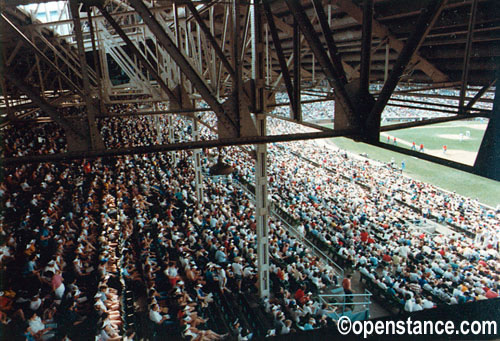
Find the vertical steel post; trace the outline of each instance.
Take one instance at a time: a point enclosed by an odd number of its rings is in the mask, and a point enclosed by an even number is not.
[[[264,58],[264,43],[262,21],[262,14],[260,0],[251,0],[250,7],[250,18],[252,61],[252,79],[255,91],[254,90],[255,96],[251,96],[254,100],[253,107],[255,113],[262,113],[265,109],[265,102],[264,87],[265,83]]]
[[[479,175],[495,180],[500,181],[500,87],[497,83],[495,90],[495,96],[493,105],[493,109],[490,115],[488,125],[484,134],[474,165],[474,172]],[[497,80],[500,76],[500,66],[496,72]]]
[[[88,15],[89,31],[91,39],[92,49],[92,54],[96,76],[96,82],[98,89],[100,105],[103,106],[102,96],[101,73],[99,66],[96,41],[96,36],[94,30],[94,25],[92,17],[93,7],[86,5]]]
[[[384,83],[386,82],[388,77],[389,61],[389,54],[390,50],[389,43],[388,40],[385,47],[385,59],[384,76]]]
[[[269,213],[268,202],[267,179],[267,143],[255,145],[257,157],[255,170],[256,168],[256,213],[257,227],[258,285],[260,298],[268,297],[270,293],[269,268],[268,234],[268,217]],[[263,113],[265,109],[264,97],[264,43],[262,33],[262,17],[260,4],[261,0],[251,0],[250,6],[252,61],[252,76],[255,87],[255,96],[252,96],[254,101],[253,107],[256,113],[258,133],[262,136],[266,136],[266,117]]]
[[[293,94],[294,110],[293,117],[296,121],[300,122],[302,121],[301,100],[301,69],[300,71],[301,63],[301,50],[300,31],[298,23],[296,19],[294,19],[293,28],[293,64],[294,62],[293,71]]]
[[[470,59],[471,52],[474,32],[475,20],[477,9],[478,0],[473,0],[472,2],[470,16],[469,21],[467,38],[463,66],[461,84],[459,104],[459,112],[462,113],[464,112],[464,103],[466,95],[468,79]]]
[[[82,32],[79,14],[79,4],[75,1],[70,1],[70,7],[74,25],[74,32],[76,39],[78,50],[78,55],[82,72],[83,88],[83,96],[86,102],[88,126],[89,126],[90,144],[92,149],[103,149],[104,145],[97,126],[95,118],[98,113],[95,103],[96,99],[92,96],[89,76],[86,58]]]
[[[201,163],[201,150],[202,149],[198,148],[193,150],[193,157],[195,176],[195,188],[198,208],[201,209],[203,204],[203,179]],[[192,119],[192,137],[193,141],[199,141],[199,130],[197,118],[194,112]]]
[[[100,98],[105,102],[109,99],[109,94],[110,82],[108,64],[106,47],[103,41],[103,39],[99,25],[103,25],[103,22],[96,21],[96,27],[97,45],[99,56],[100,61],[101,87],[101,93],[104,98]]]
[[[155,115],[154,119],[154,123],[156,128],[157,139],[156,139],[158,144],[163,144],[163,126],[161,122],[161,115]],[[153,104],[153,111],[159,111],[158,104],[159,103],[155,102]]]
[[[369,84],[370,70],[371,56],[372,34],[373,3],[373,0],[364,0],[363,6],[363,16],[362,37],[361,56],[360,79],[360,92],[364,94],[369,93]]]
[[[171,144],[175,143],[174,126],[175,123],[174,122],[173,115],[169,114],[167,117],[168,131],[168,142]],[[174,166],[177,164],[177,153],[176,151],[172,151],[170,155]]]
[[[178,7],[176,3],[175,2],[171,5],[173,6],[174,22],[174,31],[176,39],[176,42],[178,49],[182,49],[181,44],[181,34],[179,25],[178,12]],[[178,84],[182,86],[183,83],[182,78],[182,74],[179,66],[176,67],[177,74],[177,78]],[[179,93],[179,99],[181,103],[181,109],[183,104],[182,101],[182,95],[181,97]]]
[[[233,108],[236,118],[235,127],[238,135],[238,137],[241,131],[240,126],[240,99],[242,87],[242,82],[241,77],[242,73],[240,59],[239,60],[240,35],[240,0],[233,0],[232,5],[232,56],[231,54],[235,76],[232,80],[233,104]]]
[[[267,145],[265,143],[255,145],[257,157],[255,170],[256,168],[256,204],[257,236],[258,279],[259,294],[261,298],[268,297],[270,292],[269,271],[269,257],[268,238],[269,234],[268,217],[269,213],[268,202],[267,179]],[[262,114],[258,114],[258,128],[261,136],[266,136],[266,116]]]

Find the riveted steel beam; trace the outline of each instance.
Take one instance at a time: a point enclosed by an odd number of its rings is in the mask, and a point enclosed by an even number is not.
[[[2,165],[7,166],[31,163],[54,162],[65,162],[70,160],[101,157],[112,157],[124,155],[128,155],[156,153],[179,150],[189,150],[199,148],[209,148],[266,143],[270,143],[294,141],[342,136],[351,136],[356,132],[351,129],[316,132],[292,134],[256,136],[222,139],[186,142],[169,144],[142,146],[126,148],[101,150],[97,151],[90,151],[70,152],[55,154],[39,155],[22,157],[6,158],[2,159]]]
[[[413,57],[413,61],[417,68],[423,72],[435,82],[443,82],[448,81],[448,77],[435,66],[417,53]],[[387,38],[390,47],[398,52],[402,51],[405,44],[401,41],[393,34],[390,31],[387,27],[376,20],[373,20],[373,25],[372,32],[374,36],[381,38]],[[339,9],[347,14],[361,24],[363,21],[363,10],[351,0],[333,0],[332,4],[336,5]]]
[[[379,138],[381,114],[390,98],[399,81],[401,76],[414,55],[419,45],[425,38],[425,34],[429,31],[428,26],[434,19],[437,14],[443,0],[431,0],[426,8],[423,9],[412,34],[408,39],[403,49],[399,55],[397,60],[394,65],[389,77],[385,83],[382,90],[379,95],[377,100],[367,118],[365,131],[369,134],[366,138],[373,142],[377,142]]]
[[[238,131],[237,123],[230,116],[226,114],[222,105],[213,94],[210,88],[196,71],[187,58],[181,51],[152,14],[145,4],[140,0],[129,0],[130,5],[133,7],[142,18],[148,27],[176,63],[187,78],[194,86],[202,97],[213,110],[226,129],[233,131]]]
[[[273,15],[268,0],[263,0],[263,6],[269,28],[274,45],[276,53],[285,85],[290,101],[293,113],[296,113],[295,102],[293,99],[293,86],[286,60],[279,37],[277,29]]]
[[[23,34],[19,28],[13,23],[2,13],[0,16],[1,19],[8,24],[27,46],[29,47],[50,66],[53,70],[57,72],[58,75],[62,77],[67,84],[76,92],[80,94],[83,93],[81,89],[58,67],[54,64],[54,62],[41,51],[27,36]]]
[[[371,55],[372,33],[373,5],[373,0],[364,0],[363,5],[363,15],[362,36],[360,70],[360,83],[359,88],[362,93],[368,93],[370,70]]]
[[[97,127],[95,118],[98,113],[96,98],[92,97],[89,73],[89,69],[87,65],[83,40],[83,34],[79,17],[79,5],[74,1],[70,1],[69,4],[71,14],[74,20],[74,31],[77,43],[79,60],[82,71],[83,89],[83,97],[86,103],[88,127],[90,139],[90,147],[95,150],[95,149],[104,149],[104,143]]]
[[[359,115],[355,113],[354,107],[346,90],[339,76],[335,70],[311,22],[307,16],[305,10],[299,2],[295,0],[285,0],[293,16],[297,21],[301,30],[307,41],[311,50],[323,69],[329,83],[335,90],[336,101],[342,108],[345,113],[351,127],[359,127],[358,120]]]
[[[313,0],[313,5],[321,27],[323,35],[325,39],[328,49],[333,66],[339,78],[339,80],[345,84],[347,82],[345,73],[341,58],[333,37],[333,33],[330,27],[329,21],[327,16],[324,10],[321,0]]]
[[[151,75],[157,82],[161,88],[167,95],[169,99],[179,105],[180,103],[178,98],[163,80],[155,69],[144,56],[130,39],[120,26],[107,11],[104,7],[98,5],[98,8],[101,13],[106,19],[129,48],[132,53],[138,60],[142,66],[146,68]]]

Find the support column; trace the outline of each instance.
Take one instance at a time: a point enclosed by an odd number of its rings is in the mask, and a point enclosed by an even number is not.
[[[468,29],[467,39],[466,43],[465,54],[463,62],[461,85],[459,103],[459,112],[462,113],[464,112],[464,103],[466,95],[468,82],[469,70],[470,61],[473,39],[476,14],[477,10],[477,6],[478,0],[473,0],[472,2],[470,15]]]
[[[369,86],[370,72],[372,40],[372,29],[373,7],[373,0],[364,0],[363,5],[363,15],[362,38],[361,58],[360,77],[360,94],[365,95],[369,93]]]
[[[492,112],[490,116],[488,125],[482,140],[474,165],[474,169],[476,174],[499,181],[500,179],[500,86],[497,84],[495,92],[495,97]],[[500,68],[497,71],[497,80],[500,75]]]
[[[293,60],[294,64],[293,69],[293,78],[294,76],[293,91],[293,108],[295,109],[293,113],[294,117],[293,118],[299,122],[303,121],[302,120],[301,101],[301,53],[300,32],[298,24],[296,19],[294,19],[293,30],[293,54],[294,58]]]
[[[256,206],[257,240],[258,275],[258,281],[259,295],[261,298],[268,297],[270,292],[269,271],[269,262],[268,239],[269,232],[268,221],[269,210],[268,205],[267,176],[267,144],[256,144],[256,152],[257,156],[256,165]],[[264,114],[258,115],[258,124],[259,132],[262,136],[266,135],[266,119]]]
[[[86,8],[88,17],[89,31],[91,39],[92,49],[92,53],[95,71],[96,73],[96,82],[99,96],[98,96],[100,108],[101,108],[101,112],[104,112],[103,94],[102,90],[101,79],[101,72],[99,64],[99,59],[97,50],[96,37],[94,29],[94,25],[92,17],[93,13],[93,8],[85,4]]]
[[[390,49],[388,41],[385,46],[385,53],[384,70],[384,83],[386,82],[388,78],[389,62],[389,55]]]
[[[412,33],[407,40],[396,61],[393,67],[389,77],[385,83],[375,103],[366,118],[364,125],[364,138],[371,143],[378,143],[380,137],[381,115],[394,90],[398,84],[402,75],[428,33],[432,24],[436,21],[439,14],[441,6],[444,0],[430,0],[427,7],[423,8]]]
[[[95,117],[98,115],[97,104],[98,99],[92,95],[87,63],[86,58],[82,32],[79,14],[79,4],[75,1],[70,1],[70,8],[74,26],[74,32],[77,43],[79,60],[81,68],[83,84],[83,97],[86,103],[88,124],[89,128],[89,133],[91,145],[91,149],[104,149],[104,143],[97,127]]]
[[[170,113],[167,117],[168,131],[168,142],[171,144],[175,143],[174,124],[173,116]],[[172,161],[174,166],[177,164],[177,153],[176,151],[172,151],[171,154]]]
[[[202,149],[198,148],[193,150],[193,156],[195,175],[195,188],[198,208],[201,209],[203,202],[203,179],[201,163],[201,150]],[[192,128],[192,135],[193,141],[199,141],[199,131],[198,122],[195,114],[193,114],[192,123],[193,123]]]
[[[161,115],[155,115],[154,118],[154,122],[156,129],[157,139],[157,143],[159,144],[163,144],[163,126],[161,120]],[[155,102],[153,105],[153,111],[159,111],[158,105],[159,104]]]
[[[240,126],[240,107],[242,84],[242,77],[241,79],[242,72],[240,58],[240,37],[241,39],[240,30],[240,0],[233,0],[232,3],[231,21],[232,25],[232,31],[231,42],[232,48],[231,50],[232,66],[236,76],[232,80],[232,96],[233,100],[232,104],[234,115],[236,119],[235,123],[237,130],[237,136],[241,135]]]

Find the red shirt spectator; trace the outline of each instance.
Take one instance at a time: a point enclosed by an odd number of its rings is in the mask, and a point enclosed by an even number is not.
[[[62,284],[63,280],[62,276],[59,274],[54,274],[51,280],[51,284],[54,291],[55,290]]]
[[[86,162],[84,166],[84,170],[85,174],[89,174],[92,170],[92,168],[90,162]]]
[[[280,269],[282,268],[278,269],[277,276],[281,281],[284,281],[284,273],[282,269]]]
[[[351,288],[351,282],[350,278],[346,277],[347,278],[344,278],[342,282],[342,286],[345,291],[349,290],[350,292]]]
[[[362,242],[367,242],[369,236],[367,232],[366,231],[362,231],[364,232],[361,232],[360,237]]]
[[[295,293],[294,297],[296,301],[301,302],[302,302],[305,296],[305,293],[303,289],[301,288],[299,288]]]
[[[498,294],[492,290],[488,290],[485,295],[488,299],[497,298],[498,296]]]

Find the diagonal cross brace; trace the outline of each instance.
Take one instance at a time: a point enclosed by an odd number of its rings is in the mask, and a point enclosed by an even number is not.
[[[54,63],[48,56],[44,53],[28,38],[24,35],[18,27],[7,18],[4,14],[0,14],[0,18],[4,20],[16,33],[26,44],[28,46],[40,57],[54,70],[58,73],[73,90],[79,94],[82,94],[82,90],[63,72]]]
[[[198,91],[202,97],[216,114],[219,120],[226,122],[225,126],[233,130],[237,130],[237,124],[225,112],[222,105],[212,93],[210,88],[196,71],[189,61],[172,40],[147,7],[141,0],[129,0],[130,4],[142,18],[148,27],[172,58],[177,64],[181,70]]]
[[[186,0],[186,2],[184,2],[187,6],[190,11],[198,24],[199,24],[200,28],[204,33],[207,39],[214,49],[215,52],[219,58],[226,69],[233,79],[236,76],[235,71],[224,54],[221,48],[212,34],[209,27],[206,24],[199,13],[194,4],[190,0]]]
[[[62,116],[57,110],[57,109],[43,99],[37,92],[34,88],[27,84],[17,76],[5,70],[0,70],[3,74],[6,79],[30,98],[34,104],[38,106],[41,110],[48,114],[51,118],[53,120],[61,126],[64,130],[69,131],[73,133],[83,139],[87,138],[82,132],[76,129],[73,123]]]
[[[120,26],[107,11],[102,5],[97,6],[99,10],[106,19],[115,30],[116,32],[126,44],[130,49],[132,53],[136,56],[139,61],[148,71],[157,82],[164,92],[168,95],[169,99],[173,101],[180,106],[179,101],[177,97],[163,80],[158,73],[144,56],[130,39]]]
[[[431,78],[435,82],[443,82],[448,81],[448,77],[435,66],[426,59],[416,53],[413,58],[418,69],[419,69]],[[400,41],[395,35],[391,33],[389,29],[378,21],[373,18],[373,35],[382,39],[387,38],[390,47],[398,52],[401,52],[404,46],[404,42]],[[359,23],[363,22],[363,10],[351,0],[333,0],[332,4],[336,5],[340,9]]]
[[[315,30],[304,9],[298,0],[285,0],[293,16],[296,20],[311,49],[324,71],[331,86],[335,89],[336,101],[343,109],[349,121],[350,127],[358,127],[357,119],[353,105],[343,83],[334,68]]]
[[[264,0],[262,3],[264,8],[264,10],[269,28],[272,38],[278,59],[281,71],[283,78],[292,107],[293,112],[296,113],[297,109],[295,106],[295,101],[293,97],[293,86],[290,75],[286,60],[284,55],[281,43],[276,26],[272,13],[268,0]]]
[[[341,57],[333,38],[333,32],[332,32],[328,22],[328,19],[324,11],[323,5],[320,0],[313,0],[313,4],[326,42],[332,63],[337,76],[344,85],[347,82],[346,77],[342,63]]]
[[[366,126],[371,128],[366,130],[374,134],[369,137],[375,143],[379,138],[380,122],[381,114],[398,83],[401,76],[417,50],[419,46],[429,31],[428,28],[429,24],[434,21],[435,16],[440,14],[440,12],[436,10],[440,7],[443,0],[431,0],[426,8],[424,8],[416,24],[415,29],[412,34],[408,39],[403,49],[399,55],[397,60],[394,65],[390,75],[385,84],[377,100],[367,118]]]

